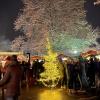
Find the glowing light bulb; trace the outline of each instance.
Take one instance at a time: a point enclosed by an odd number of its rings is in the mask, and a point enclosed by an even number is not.
[[[79,52],[76,50],[74,50],[73,53],[76,54]]]

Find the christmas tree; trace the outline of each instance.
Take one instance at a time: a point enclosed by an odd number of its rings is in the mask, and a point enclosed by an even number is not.
[[[45,67],[45,71],[39,75],[41,76],[40,81],[42,81],[43,84],[47,87],[54,87],[58,84],[59,80],[63,77],[63,74],[61,68],[62,70],[62,67],[57,59],[57,53],[55,53],[52,49],[52,47],[50,43],[49,38],[47,38],[47,47],[46,45],[47,49],[47,55],[44,56],[45,60],[44,67]]]

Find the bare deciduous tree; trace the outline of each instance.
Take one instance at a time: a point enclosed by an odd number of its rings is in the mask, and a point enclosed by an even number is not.
[[[80,39],[81,41],[81,39],[90,41],[90,39],[92,40],[96,38],[92,37],[92,35],[95,36],[97,36],[92,34],[93,32],[92,28],[88,25],[85,19],[85,15],[84,4],[84,0],[22,0],[24,4],[24,10],[23,8],[21,15],[20,13],[14,24],[15,25],[15,29],[18,30],[22,31],[24,33],[24,37],[28,40],[25,41],[21,40],[25,43],[21,45],[21,50],[22,48],[27,49],[31,49],[31,51],[35,51],[40,52],[40,53],[45,51],[46,41],[47,36],[49,36],[54,47],[55,49],[57,45],[58,44],[61,46],[64,45],[62,50],[64,50],[67,48],[71,49],[70,47],[72,39],[66,40],[65,42],[64,38],[58,38],[61,34],[67,37],[70,36],[70,38]],[[58,39],[63,39],[62,43],[59,44],[60,43],[54,42],[57,43],[56,46],[53,42]],[[17,43],[13,42],[13,45]],[[16,39],[13,41],[17,41]],[[66,42],[68,43],[66,46]],[[48,34],[50,35],[47,35]],[[85,46],[84,47],[85,49]]]

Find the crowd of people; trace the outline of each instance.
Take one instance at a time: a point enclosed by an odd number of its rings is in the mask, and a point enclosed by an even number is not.
[[[36,60],[32,61],[28,63],[28,62],[23,61],[20,63],[23,75],[22,73],[22,82],[25,81],[27,86],[29,87],[35,84],[37,84],[37,81],[40,77],[40,73],[44,71],[44,66],[43,68],[44,61],[42,60],[39,61],[37,58]]]
[[[34,85],[40,77],[40,73],[44,71],[44,66],[43,68],[44,60],[39,60],[37,59],[33,61],[18,61],[18,59],[16,55],[11,55],[13,56],[8,56],[4,59],[6,60],[1,61],[0,66],[0,85],[3,91],[2,92],[6,91],[5,92],[6,100],[18,100],[18,96],[20,95],[20,88],[24,86],[29,87]],[[4,93],[3,94],[4,96]]]
[[[95,57],[90,57],[90,59],[89,60],[85,59],[84,59],[81,57],[77,58],[79,59],[75,59],[71,58],[71,59],[62,61],[60,60],[63,66],[64,70],[63,74],[64,72],[64,74],[62,87],[66,88],[67,87],[71,92],[71,90],[75,92],[77,92],[77,90],[86,90],[86,91],[90,89],[95,88],[98,90],[99,90],[100,84],[100,60]]]
[[[24,81],[27,87],[34,85],[40,77],[40,73],[44,71],[46,69],[43,66],[43,65],[45,62],[45,60],[39,60],[37,59],[31,62],[29,60],[28,62],[24,61],[19,62],[16,55],[11,55],[13,56],[8,56],[5,60],[5,64],[1,65],[0,68],[0,78],[1,78],[0,82],[0,86],[4,91],[6,88],[5,94],[6,100],[18,100],[18,98],[20,94],[20,89],[23,84]],[[72,58],[71,59],[63,60],[62,59],[58,61],[61,63],[61,64],[63,68],[63,76],[60,83],[62,89],[63,88],[67,88],[68,92],[77,92],[77,90],[83,90],[88,91],[89,89],[96,88],[98,94],[100,90],[100,60],[95,57],[90,57],[90,59],[88,60],[85,59],[85,60],[81,57],[80,56],[77,60]]]

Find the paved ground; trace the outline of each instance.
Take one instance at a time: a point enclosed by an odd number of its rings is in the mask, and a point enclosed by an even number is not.
[[[22,97],[21,95],[20,100],[77,100],[77,97],[75,96],[68,96],[66,91],[61,89],[55,89],[41,88],[33,87],[35,88],[25,89],[25,91],[22,91]]]
[[[76,94],[70,93],[67,92],[67,89],[55,88],[51,88],[53,89],[49,88],[42,87],[36,86],[29,88],[23,88],[21,91],[21,93],[20,100],[97,100],[95,96],[90,97],[90,95],[89,97],[86,93],[82,93],[80,92]],[[0,100],[2,100],[1,97]]]
[[[23,88],[21,93],[23,94],[20,96],[20,100],[82,100],[83,99],[84,100],[88,98],[86,97],[91,98],[91,97],[92,96],[88,96],[87,93],[82,92],[76,93],[78,94],[68,93],[67,89],[55,88],[48,88],[36,86],[35,86],[31,88]],[[92,97],[93,99],[94,97],[95,96]]]

